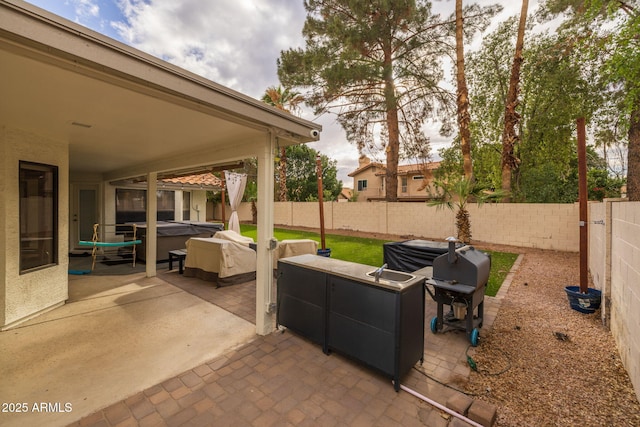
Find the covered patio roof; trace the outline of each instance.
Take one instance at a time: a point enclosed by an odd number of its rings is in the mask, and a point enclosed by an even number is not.
[[[319,131],[321,126],[280,111],[259,101],[208,80],[24,2],[1,0],[0,5],[0,61],[3,71],[0,81],[0,115],[2,123],[69,143],[70,172],[99,174],[107,181],[141,176],[149,172],[162,172],[180,168],[214,164],[251,155],[253,142],[265,140],[265,132],[274,132],[281,146],[312,141],[311,130]]]
[[[272,279],[272,254],[267,245],[273,235],[273,204],[274,154],[280,147],[317,140],[322,126],[282,111],[62,18],[19,0],[0,0],[0,62],[2,69],[0,88],[0,130],[17,130],[26,151],[31,137],[62,155],[64,168],[68,158],[68,174],[61,175],[70,182],[110,183],[125,180],[146,181],[148,194],[157,191],[159,179],[176,176],[176,172],[194,173],[234,165],[246,158],[257,157],[258,209],[257,276],[257,328],[259,333],[267,333],[271,327],[270,294]],[[147,200],[147,277],[156,276],[155,239],[157,201],[150,196]],[[68,219],[68,208],[63,204],[58,207],[60,222]],[[67,241],[69,226],[60,224],[60,242]],[[61,253],[66,252],[67,246],[60,244]]]

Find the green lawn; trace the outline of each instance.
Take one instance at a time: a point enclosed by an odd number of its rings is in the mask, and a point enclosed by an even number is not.
[[[511,269],[518,256],[516,253],[512,253],[493,251],[484,251],[491,255],[491,269],[486,291],[485,294],[491,296],[495,296],[504,280]]]
[[[339,259],[372,266],[379,266],[383,264],[383,244],[390,240],[384,240],[325,234],[326,248],[331,248],[331,258]],[[485,251],[491,255],[492,266],[487,287],[486,295],[495,296],[518,255],[513,253]],[[310,239],[320,242],[320,237],[318,233],[276,228],[273,235],[277,240],[294,239]],[[255,225],[241,224],[241,234],[257,240],[257,231]]]

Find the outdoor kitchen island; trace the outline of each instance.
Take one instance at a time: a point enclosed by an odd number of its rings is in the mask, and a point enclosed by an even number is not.
[[[400,387],[400,379],[419,361],[423,361],[424,345],[425,276],[381,269],[377,280],[374,274],[376,267],[308,254],[278,260],[277,273],[277,324],[320,344],[326,354],[335,351],[359,361],[391,377],[397,392]]]

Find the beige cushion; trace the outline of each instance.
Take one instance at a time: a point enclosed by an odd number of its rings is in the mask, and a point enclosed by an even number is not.
[[[242,244],[242,245],[249,246],[249,244],[254,242],[252,238],[243,236],[239,234],[232,230],[226,230],[217,232],[212,236],[215,238],[222,239]]]
[[[316,241],[309,239],[298,239],[294,240],[283,240],[278,242],[275,252],[274,261],[274,268],[277,268],[277,261],[280,259],[305,254],[317,254],[318,243]]]

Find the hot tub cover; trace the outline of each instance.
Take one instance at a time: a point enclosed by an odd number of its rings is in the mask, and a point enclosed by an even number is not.
[[[177,222],[169,221],[157,221],[157,236],[193,236],[205,233],[212,235],[218,231],[223,230],[223,225],[219,223]],[[146,223],[136,223],[140,235],[142,236],[146,235],[147,225]]]

